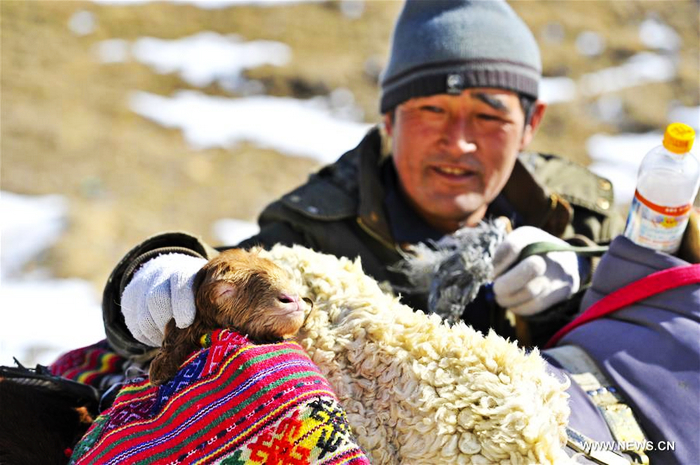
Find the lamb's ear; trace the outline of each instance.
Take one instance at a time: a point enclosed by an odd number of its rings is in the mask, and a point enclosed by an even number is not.
[[[224,302],[234,298],[237,294],[236,286],[232,283],[227,281],[220,281],[215,283],[211,291],[212,292],[211,297],[213,297],[212,301],[216,302],[219,305]]]
[[[235,290],[234,286],[220,279],[223,273],[220,266],[212,266],[211,262],[198,271],[193,282],[193,292],[195,296],[195,302],[198,310],[209,301],[218,305],[221,299],[231,298]]]

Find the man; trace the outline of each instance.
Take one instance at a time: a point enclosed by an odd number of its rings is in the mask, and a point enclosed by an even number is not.
[[[517,227],[532,226],[512,232],[495,257],[507,257],[494,265],[503,271],[492,287],[497,303],[517,314],[534,318],[537,327],[547,327],[540,319],[559,322],[561,311],[544,311],[570,298],[588,278],[591,264],[568,251],[528,258],[509,270],[522,247],[540,241],[561,242],[561,237],[584,243],[607,241],[621,231],[622,222],[603,206],[612,205],[611,184],[581,167],[553,156],[520,153],[531,141],[543,117],[546,105],[537,99],[541,68],[539,49],[529,29],[504,1],[418,1],[408,0],[394,29],[390,60],[382,79],[381,109],[385,134],[378,128],[370,131],[358,146],[312,176],[307,183],[268,206],[259,217],[261,232],[238,246],[298,244],[339,256],[360,257],[368,274],[401,290],[405,303],[425,310],[425,295],[405,291],[406,279],[390,268],[402,258],[398,250],[408,244],[435,240],[462,227],[472,227],[484,220],[505,216]],[[109,279],[103,299],[107,337],[111,345],[122,355],[133,357],[161,344],[164,325],[174,316],[179,327],[189,325],[194,313],[191,283],[194,274],[215,250],[186,234],[164,234],[148,240],[127,254]],[[489,288],[484,288],[463,314],[465,321],[484,331],[491,327],[508,336],[511,331]],[[384,136],[392,140],[391,154],[383,154]]]

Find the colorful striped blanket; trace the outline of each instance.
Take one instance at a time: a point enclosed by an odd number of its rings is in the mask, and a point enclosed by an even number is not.
[[[109,345],[105,339],[89,346],[73,350],[64,354],[48,367],[52,374],[95,387],[99,389],[104,388],[103,384],[110,384],[109,379],[115,377],[122,377],[124,370],[123,370],[126,359],[117,355]]]
[[[370,463],[352,436],[345,414],[329,384],[301,347],[295,342],[256,345],[240,334],[226,330],[219,330],[202,338],[202,349],[192,354],[182,366],[174,379],[159,387],[150,384],[148,379],[136,379],[122,389],[112,407],[99,416],[75,449],[70,461],[74,464],[149,463],[178,463],[265,464],[366,464]]]

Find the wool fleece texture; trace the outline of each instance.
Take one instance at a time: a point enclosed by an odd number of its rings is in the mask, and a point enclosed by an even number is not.
[[[360,262],[318,253],[299,246],[289,247],[278,245],[261,255],[286,268],[301,281],[308,295],[315,303],[297,337],[298,341],[331,384],[347,414],[348,421],[358,442],[373,464],[487,464],[545,464],[570,462],[564,450],[569,411],[565,386],[546,373],[544,361],[536,350],[528,354],[493,332],[485,336],[462,323],[446,324],[437,314],[427,315],[401,304],[398,298],[382,291],[376,281],[364,274]]]

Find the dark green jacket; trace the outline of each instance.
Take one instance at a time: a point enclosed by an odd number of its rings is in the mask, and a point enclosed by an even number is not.
[[[260,216],[261,233],[240,245],[302,244],[317,250],[338,256],[361,257],[365,271],[379,281],[392,279],[386,268],[400,259],[396,244],[391,234],[384,206],[384,189],[379,174],[381,140],[379,131],[375,129],[366,136],[359,146],[343,155],[337,162],[324,168],[312,176],[308,182],[269,205]],[[620,232],[620,218],[611,212],[613,201],[610,182],[595,175],[583,167],[557,157],[538,154],[522,154],[503,192],[505,198],[522,219],[521,225],[536,226],[558,237],[584,236],[595,242],[609,241]],[[488,212],[493,216],[509,213],[492,209]]]
[[[335,163],[325,167],[311,176],[308,182],[269,205],[259,217],[260,233],[238,245],[244,247],[259,245],[270,247],[277,243],[289,245],[300,244],[321,252],[352,258],[360,257],[365,271],[379,281],[402,287],[407,284],[403,276],[389,270],[390,266],[401,260],[399,248],[391,233],[384,205],[385,191],[380,174],[380,164],[385,161],[381,154],[382,140],[377,128],[369,132],[358,146],[345,154]],[[613,212],[612,186],[610,182],[593,174],[585,168],[555,156],[525,153],[520,156],[513,173],[502,192],[500,204],[509,206],[505,211],[490,207],[488,215],[512,217],[512,211],[517,212],[517,226],[526,225],[536,226],[556,236],[581,241],[607,242],[620,233],[623,226],[622,219]],[[133,340],[126,329],[118,305],[122,290],[136,267],[166,247],[181,247],[190,254],[210,258],[215,251],[191,235],[167,233],[148,240],[131,251],[116,268],[106,287],[103,303],[107,336],[114,347],[125,356],[144,352],[143,346]],[[410,295],[402,290],[403,300],[414,308],[425,308],[425,295]]]

